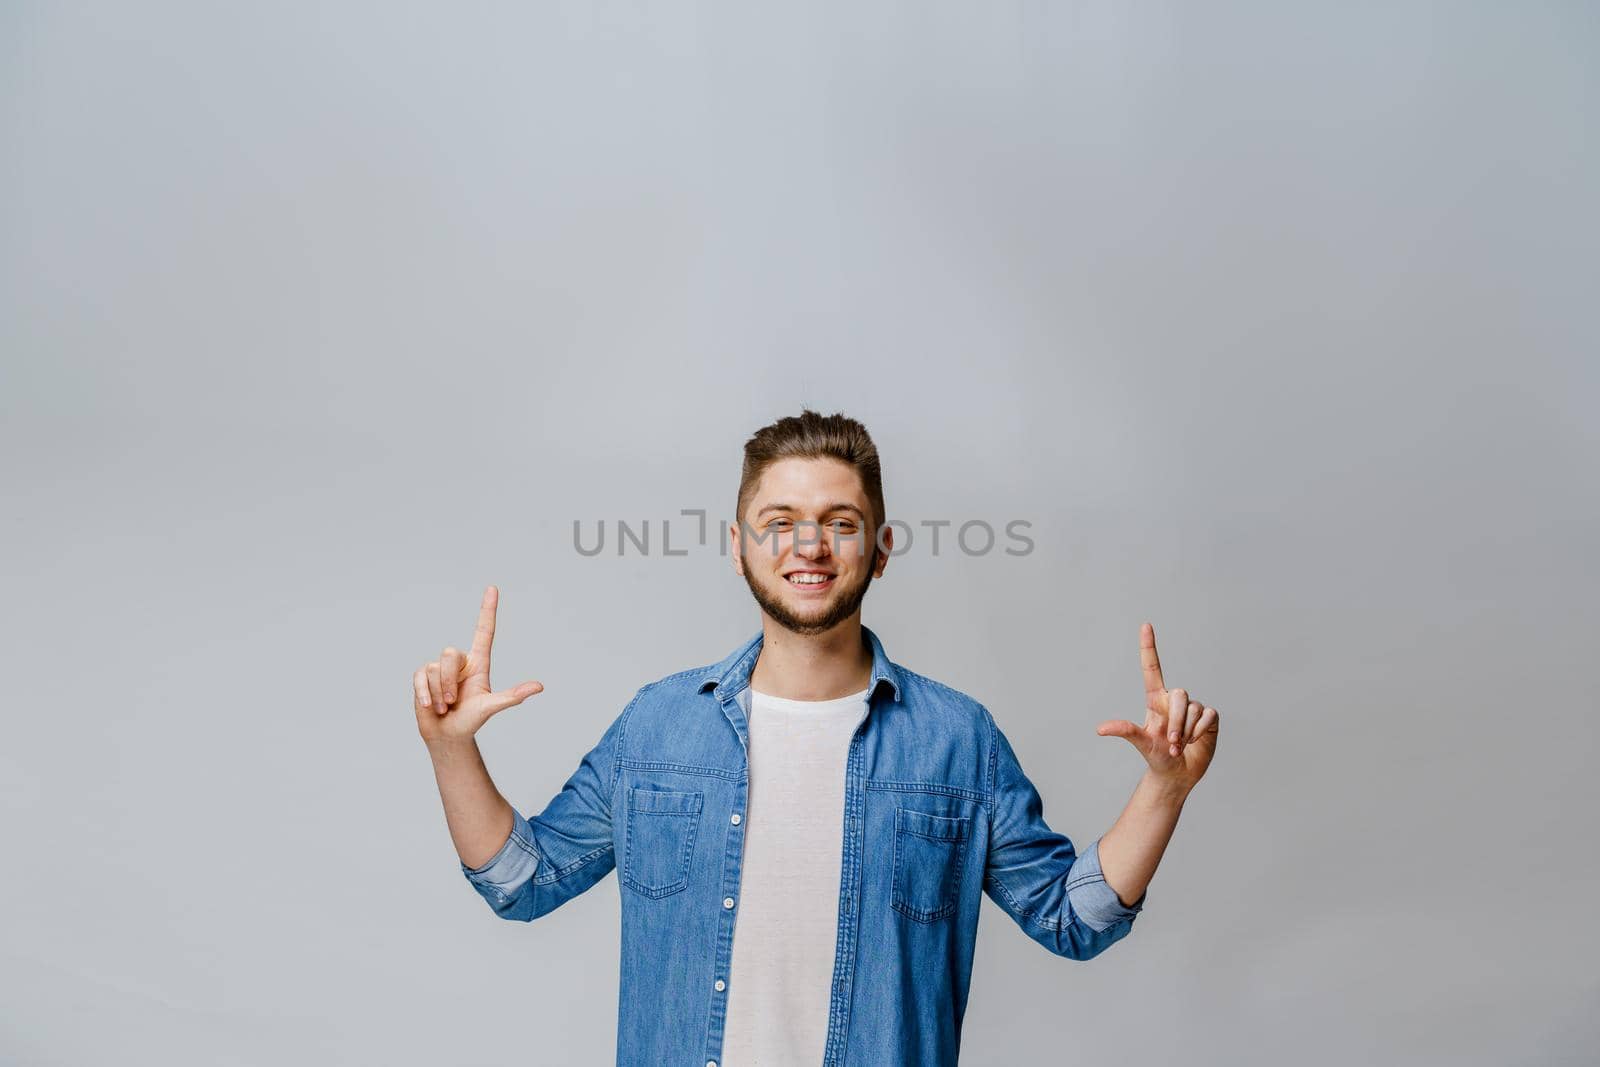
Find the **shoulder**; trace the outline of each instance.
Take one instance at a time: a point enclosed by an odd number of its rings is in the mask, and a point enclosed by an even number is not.
[[[972,733],[984,739],[989,737],[993,728],[993,721],[987,708],[976,698],[949,685],[899,664],[894,664],[899,676],[901,689],[901,702],[914,709],[919,722],[926,724],[930,721],[942,727],[964,733]]]
[[[707,664],[670,674],[646,683],[638,689],[640,694],[663,693],[675,694],[685,692],[698,692],[703,678],[714,668],[716,664]]]
[[[714,664],[709,664],[673,673],[648,682],[639,687],[631,704],[644,704],[663,701],[671,702],[699,694],[701,690],[701,683]]]
[[[898,663],[894,665],[902,686],[902,699],[914,698],[937,703],[955,705],[974,711],[982,706],[974,697],[934,678]]]
[[[669,674],[646,683],[639,687],[620,716],[626,730],[626,721],[631,719],[637,724],[679,714],[689,705],[699,702],[715,703],[709,692],[702,692],[701,683],[716,664],[708,664]]]

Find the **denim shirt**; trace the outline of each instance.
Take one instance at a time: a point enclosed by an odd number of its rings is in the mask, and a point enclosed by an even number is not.
[[[1058,956],[1087,961],[1127,934],[1146,897],[1125,906],[1101,875],[1097,841],[1081,852],[1043,820],[1042,800],[989,711],[975,699],[889,661],[876,634],[862,627],[873,661],[867,712],[848,746],[835,955],[824,1067],[956,1064],[983,892],[1032,939]],[[621,961],[616,1063],[630,1067],[717,1067],[725,1028],[729,972],[745,834],[764,832],[746,819],[748,723],[738,695],[747,687],[763,640],[759,633],[714,666],[673,674],[641,688],[542,812],[528,820],[515,806],[514,828],[503,847],[481,867],[459,869],[499,917],[527,922],[545,915],[617,870],[621,908]]]

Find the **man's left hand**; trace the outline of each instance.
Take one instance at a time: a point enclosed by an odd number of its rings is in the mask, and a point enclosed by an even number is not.
[[[1136,747],[1147,761],[1152,775],[1159,780],[1187,791],[1204,775],[1214,755],[1218,733],[1219,717],[1216,709],[1195,699],[1183,688],[1168,689],[1164,684],[1152,625],[1146,621],[1141,627],[1140,654],[1146,694],[1147,712],[1143,727],[1125,719],[1103,722],[1097,729],[1098,735],[1123,737]]]

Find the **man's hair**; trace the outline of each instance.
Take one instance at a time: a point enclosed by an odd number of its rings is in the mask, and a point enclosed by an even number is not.
[[[805,408],[800,415],[785,417],[756,431],[744,446],[744,459],[736,506],[736,520],[742,522],[746,509],[764,471],[775,462],[788,458],[833,458],[845,462],[858,473],[874,515],[872,521],[879,529],[886,520],[884,507],[879,453],[866,428],[859,422],[841,413],[825,416]]]

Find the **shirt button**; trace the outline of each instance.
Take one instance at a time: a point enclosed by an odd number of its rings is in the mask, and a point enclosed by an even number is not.
[[[733,813],[731,817],[731,823],[734,825],[739,825],[741,821],[741,815],[738,813]]]
[[[725,990],[725,982],[719,978],[715,983],[715,988],[718,992]]]
[[[735,903],[733,897],[726,897],[723,901],[723,905],[725,909],[732,909]]]
[[[707,1062],[707,1067],[717,1067],[716,1061],[712,1060]]]

